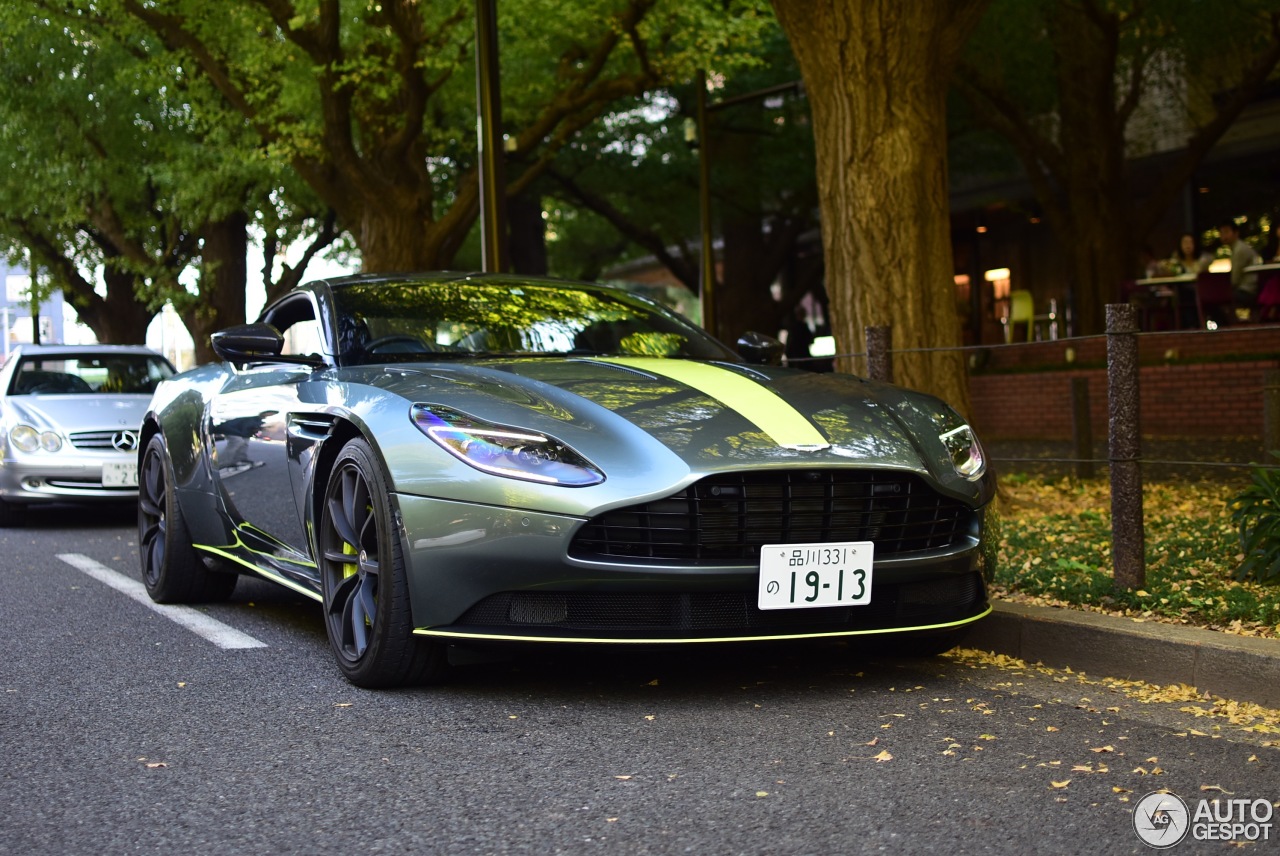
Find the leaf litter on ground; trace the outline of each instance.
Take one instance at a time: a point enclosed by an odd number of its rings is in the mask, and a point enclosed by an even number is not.
[[[1280,637],[1280,587],[1236,580],[1233,575],[1243,559],[1238,532],[1231,520],[1231,503],[1239,487],[1209,483],[1155,483],[1144,486],[1143,502],[1147,583],[1138,591],[1115,591],[1111,556],[1110,489],[1106,480],[1038,479],[1014,474],[1000,478],[1000,536],[998,562],[992,587],[993,596],[1009,601],[1088,610],[1133,618],[1202,627],[1245,636]]]

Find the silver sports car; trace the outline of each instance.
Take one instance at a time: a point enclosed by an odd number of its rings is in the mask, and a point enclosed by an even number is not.
[[[506,275],[356,276],[307,284],[266,308],[259,322],[215,333],[213,346],[224,360],[162,382],[141,427],[139,528],[142,574],[153,599],[164,602],[215,600],[230,595],[238,573],[251,572],[320,601],[333,654],[349,681],[369,687],[422,683],[443,675],[453,650],[494,643],[688,644],[883,634],[904,650],[941,651],[955,644],[965,627],[989,613],[984,580],[984,515],[994,489],[977,438],[954,410],[927,395],[846,375],[817,374],[778,367],[781,345],[765,336],[744,335],[737,354],[657,303],[609,287]]]
[[[121,346],[20,345],[12,352],[0,373],[0,525],[16,525],[29,505],[59,501],[133,500],[137,495],[138,428],[158,382],[173,375],[175,370],[163,356],[143,347]]]

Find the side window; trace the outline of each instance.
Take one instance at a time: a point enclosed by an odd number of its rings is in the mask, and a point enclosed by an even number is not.
[[[316,355],[323,352],[323,338],[321,324],[316,318],[312,304],[305,295],[296,295],[273,307],[263,319],[281,331],[284,341],[282,354],[290,356],[307,355]]]
[[[282,332],[284,339],[284,345],[282,351],[283,355],[300,355],[319,354],[322,350],[322,340],[319,320],[313,319],[298,320]]]

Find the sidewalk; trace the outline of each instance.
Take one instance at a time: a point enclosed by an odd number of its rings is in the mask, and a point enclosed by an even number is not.
[[[1060,608],[1031,606],[995,601],[993,613],[971,630],[963,646],[1007,655],[1057,668],[1067,667],[1093,676],[1145,681],[1154,684],[1185,684],[1226,699],[1253,702],[1270,708],[1280,708],[1280,639],[1237,636],[1217,631]]]

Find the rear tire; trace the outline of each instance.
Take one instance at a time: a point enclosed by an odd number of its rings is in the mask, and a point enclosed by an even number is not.
[[[363,688],[385,688],[422,684],[440,680],[449,669],[443,644],[414,637],[405,564],[399,539],[392,524],[389,491],[376,456],[367,442],[359,438],[351,440],[339,453],[325,490],[317,537],[326,629],[338,667],[350,682]]]
[[[153,436],[145,451],[140,472],[138,518],[140,560],[144,584],[150,597],[158,603],[195,603],[224,601],[230,596],[236,584],[237,575],[210,571],[206,568],[194,547],[178,501],[172,465],[163,436],[158,434]]]

